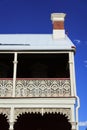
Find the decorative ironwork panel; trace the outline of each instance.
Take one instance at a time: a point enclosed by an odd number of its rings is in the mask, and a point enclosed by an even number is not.
[[[44,109],[40,108],[15,108],[14,119],[15,119],[20,115],[24,113],[38,113],[36,114],[41,113],[43,115],[46,113],[59,113],[64,114],[69,118],[67,119],[71,120],[71,109],[69,108],[42,108]]]
[[[6,115],[9,120],[10,120],[10,109],[8,108],[0,108],[0,115],[1,113]]]
[[[17,80],[16,85],[16,97],[56,97],[63,96],[67,97],[65,96],[70,96],[71,94],[70,80]]]
[[[0,80],[0,97],[11,97],[12,95],[13,81],[11,80]]]
[[[71,109],[69,108],[50,108],[52,109],[48,108],[44,108],[43,111],[43,113],[59,113],[64,114],[69,118],[67,119],[71,120]]]
[[[60,96],[66,97],[71,95],[71,91],[70,80],[68,79],[58,80],[60,79],[49,79],[49,80],[47,79],[43,80],[45,79],[32,80],[34,79],[30,80],[32,79],[24,80],[24,79],[22,80],[18,80],[16,81],[15,92],[15,96],[18,97],[60,97],[58,96],[62,97]],[[0,97],[12,97],[13,81],[14,80],[0,80]]]
[[[38,113],[36,114],[41,113],[41,110],[43,109],[39,108],[15,108],[14,115],[14,119],[16,119],[18,115],[19,116],[20,114],[27,113]]]

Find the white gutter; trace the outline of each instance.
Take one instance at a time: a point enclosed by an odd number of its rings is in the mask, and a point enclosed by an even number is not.
[[[78,130],[79,129],[78,118],[78,110],[80,107],[80,100],[78,96],[76,94],[77,101],[76,114],[76,119],[77,125],[76,123],[77,129]]]

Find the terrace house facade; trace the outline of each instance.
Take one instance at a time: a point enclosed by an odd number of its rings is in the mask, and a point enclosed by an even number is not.
[[[0,130],[23,130],[27,129],[36,130],[52,130],[56,129],[67,130],[78,130],[78,117],[79,99],[76,92],[75,70],[74,63],[75,47],[74,45],[65,33],[64,23],[65,15],[64,13],[52,13],[51,18],[53,25],[53,34],[0,34]]]

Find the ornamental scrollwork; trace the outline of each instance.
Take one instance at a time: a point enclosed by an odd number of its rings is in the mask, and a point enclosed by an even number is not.
[[[28,79],[30,80],[16,80],[15,92],[15,96],[18,97],[59,97],[63,96],[64,97],[71,96],[71,91],[70,80],[68,79],[58,80],[60,79],[54,80],[55,79],[49,80],[38,80],[40,79],[36,80],[31,79],[33,80]],[[0,97],[11,97],[12,95],[13,84],[13,80],[0,80]]]
[[[63,96],[67,97],[65,96],[69,96],[71,95],[71,91],[70,80],[18,80],[16,84],[16,97],[56,97]]]
[[[13,81],[11,80],[0,80],[0,97],[11,97],[12,95]]]
[[[43,116],[45,113],[49,113],[47,114],[51,113],[55,113],[59,114],[57,113],[63,114],[67,116],[70,121],[71,119],[71,109],[67,108],[15,108],[14,118],[17,119],[18,116],[25,113],[38,113],[36,114],[41,113]]]
[[[5,114],[7,117],[9,121],[10,119],[10,109],[8,108],[0,108],[0,114]]]

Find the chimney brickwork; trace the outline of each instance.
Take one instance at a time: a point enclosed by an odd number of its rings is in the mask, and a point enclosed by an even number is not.
[[[64,29],[64,22],[62,21],[55,21],[53,24],[53,29],[57,29],[55,30],[60,29],[60,30]]]
[[[53,13],[51,14],[51,18],[53,25],[53,39],[58,39],[65,38],[65,32],[64,23],[65,15],[67,14],[61,13]]]

